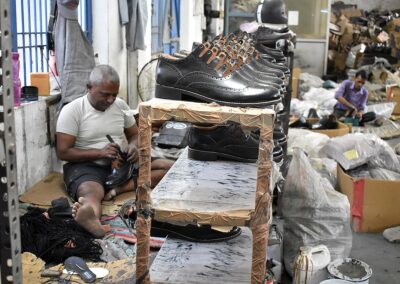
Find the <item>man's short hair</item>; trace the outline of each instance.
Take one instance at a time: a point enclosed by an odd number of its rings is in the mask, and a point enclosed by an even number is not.
[[[360,77],[365,80],[367,80],[367,72],[364,70],[360,70],[356,72],[355,77],[355,78]]]
[[[119,76],[116,70],[112,67],[108,65],[99,65],[95,67],[94,68],[90,74],[89,79],[89,84],[93,86],[97,86],[101,84],[103,81],[115,83],[119,86],[120,82]]]

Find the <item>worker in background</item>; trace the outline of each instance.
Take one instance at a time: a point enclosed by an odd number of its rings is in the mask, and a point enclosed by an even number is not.
[[[355,75],[354,80],[346,80],[342,82],[340,86],[335,95],[337,102],[334,108],[334,114],[338,119],[350,117],[358,119],[361,126],[366,122],[375,120],[376,116],[374,112],[365,113],[366,104],[368,97],[368,92],[364,86],[365,82],[367,78],[367,74],[365,70],[359,70]]]

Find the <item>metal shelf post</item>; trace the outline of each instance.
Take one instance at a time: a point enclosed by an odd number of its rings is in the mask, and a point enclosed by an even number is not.
[[[1,253],[0,257],[1,279],[0,283],[22,283],[21,249],[20,234],[18,191],[16,178],[17,174],[14,120],[14,98],[12,68],[12,44],[10,0],[1,0],[0,5],[1,51],[1,60],[2,78],[0,84],[2,87],[0,94],[0,245]]]

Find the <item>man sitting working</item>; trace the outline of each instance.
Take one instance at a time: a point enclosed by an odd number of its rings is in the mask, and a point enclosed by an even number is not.
[[[368,96],[368,92],[364,86],[365,82],[367,78],[367,74],[365,70],[359,70],[355,75],[354,80],[347,80],[343,81],[336,93],[335,96],[338,102],[336,104],[334,108],[334,115],[339,119],[343,117],[354,117],[359,119],[359,124],[362,125],[366,122],[370,121],[375,120],[376,116],[374,112],[364,113]]]
[[[138,136],[138,128],[127,104],[121,99],[117,97],[119,90],[119,76],[113,68],[107,65],[99,65],[91,72],[87,86],[88,92],[85,96],[79,98],[66,105],[62,110],[59,116],[56,129],[57,139],[57,154],[60,159],[69,162],[64,165],[64,180],[68,192],[76,202],[72,211],[75,221],[97,238],[104,237],[105,232],[100,222],[102,200],[109,200],[121,193],[134,190],[135,186],[133,178],[123,185],[105,191],[104,182],[111,173],[111,161],[117,158],[125,137],[128,143],[125,149],[128,162],[136,162],[138,158],[137,140]],[[161,179],[172,165],[173,161],[158,159],[151,163],[151,184],[153,188]],[[115,143],[110,142],[105,135],[110,135]]]

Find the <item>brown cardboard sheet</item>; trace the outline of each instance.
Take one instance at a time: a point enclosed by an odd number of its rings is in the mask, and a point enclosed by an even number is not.
[[[39,207],[50,207],[52,200],[62,197],[67,197],[72,205],[72,200],[67,194],[63,180],[63,174],[56,172],[52,172],[29,189],[19,197],[20,202],[32,204]],[[118,212],[120,206],[126,201],[135,197],[135,192],[128,192],[130,193],[125,193],[118,196],[112,201],[104,201],[102,205],[103,205],[103,214],[108,215],[115,215],[116,212]]]

